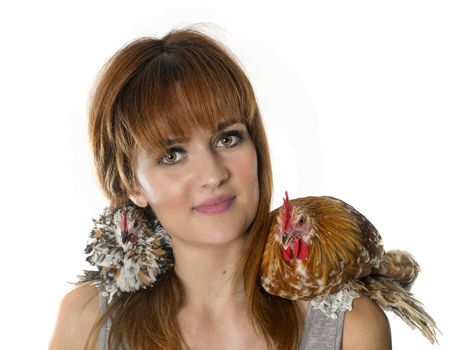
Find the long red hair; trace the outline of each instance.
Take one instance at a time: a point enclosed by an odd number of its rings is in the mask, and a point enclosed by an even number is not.
[[[151,152],[163,150],[166,136],[187,137],[195,125],[215,130],[220,122],[231,119],[245,122],[257,152],[260,199],[256,216],[250,228],[247,243],[234,278],[243,278],[248,302],[248,313],[253,325],[264,336],[269,348],[292,350],[298,344],[301,324],[296,305],[291,301],[267,294],[260,285],[258,273],[268,231],[272,184],[271,166],[266,134],[251,84],[233,54],[217,41],[200,31],[189,29],[173,30],[161,38],[146,37],[135,40],[118,51],[106,64],[100,74],[92,96],[89,114],[89,136],[98,183],[110,202],[110,208],[115,210],[128,201],[129,195],[136,193],[140,187],[135,172],[137,151],[139,147]],[[132,293],[124,293],[113,301],[96,323],[87,342],[86,349],[95,348],[98,331],[107,318],[114,315],[108,341],[111,349],[116,349],[121,342],[133,349],[179,349],[186,346],[177,323],[177,314],[184,301],[184,289],[173,270],[161,276],[151,289]]]

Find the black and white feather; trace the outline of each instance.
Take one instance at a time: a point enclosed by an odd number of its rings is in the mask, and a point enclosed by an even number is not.
[[[89,281],[98,288],[104,297],[108,297],[109,303],[115,295],[119,295],[123,292],[131,292],[150,287],[154,284],[159,276],[174,266],[174,262],[170,237],[155,217],[149,213],[147,209],[140,208],[130,203],[128,203],[115,212],[111,212],[107,206],[98,219],[92,219],[95,225],[90,234],[90,238],[84,252],[89,255],[86,260],[92,265],[97,267],[98,271],[84,271],[84,275],[80,277],[80,282]]]

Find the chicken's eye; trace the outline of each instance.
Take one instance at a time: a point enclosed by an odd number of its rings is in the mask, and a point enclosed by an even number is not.
[[[305,218],[301,217],[300,222],[300,224],[303,224],[304,223],[304,219]]]

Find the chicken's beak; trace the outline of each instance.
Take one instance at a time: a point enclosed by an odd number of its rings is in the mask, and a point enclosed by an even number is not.
[[[122,244],[125,244],[127,242],[128,238],[128,232],[121,232],[121,238]]]
[[[293,238],[293,235],[288,234],[287,232],[283,232],[282,235],[282,245],[284,249],[287,249],[289,245]]]

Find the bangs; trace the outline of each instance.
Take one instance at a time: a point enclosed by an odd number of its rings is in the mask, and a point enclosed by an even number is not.
[[[234,55],[218,41],[196,30],[172,30],[162,38],[145,37],[134,40],[117,51],[105,64],[99,74],[90,100],[88,132],[97,179],[103,192],[110,201],[110,210],[116,210],[131,200],[130,196],[142,191],[137,174],[138,156],[141,151],[159,155],[168,150],[167,139],[187,141],[192,137],[193,129],[199,127],[215,133],[224,127],[223,123],[243,122],[256,149],[260,195],[259,207],[255,227],[259,227],[267,221],[272,191],[272,179],[270,157],[263,123],[252,87],[243,69]]]
[[[224,58],[213,57],[210,52],[202,52],[202,48],[197,47],[195,52],[188,49],[181,52],[171,52],[170,48],[154,58],[131,80],[121,96],[124,103],[119,103],[126,123],[126,128],[137,146],[151,153],[157,153],[165,150],[167,146],[165,141],[169,138],[183,141],[188,140],[194,127],[201,127],[214,131],[219,130],[221,123],[243,122],[249,129],[256,109],[253,93],[250,84],[243,74],[233,70],[239,68],[229,62],[223,62]]]

